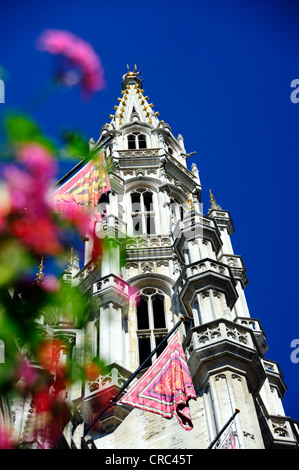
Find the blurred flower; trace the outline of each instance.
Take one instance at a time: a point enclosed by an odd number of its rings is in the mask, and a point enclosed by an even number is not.
[[[13,449],[14,446],[13,445],[11,436],[9,432],[10,431],[8,431],[0,425],[0,449]]]
[[[55,276],[51,274],[45,276],[41,285],[42,288],[48,292],[53,293],[58,292],[60,288],[60,283],[56,276]]]
[[[8,186],[4,181],[0,181],[0,232],[4,230],[6,227],[7,221],[6,223],[6,218],[9,213],[11,209],[11,201]]]
[[[62,60],[58,78],[64,84],[68,86],[79,84],[83,92],[92,93],[99,91],[105,86],[104,71],[99,57],[89,43],[68,31],[48,29],[43,31],[37,40],[37,48],[42,51],[46,51],[52,54],[61,56]]]
[[[17,389],[21,391],[23,390],[24,391],[33,386],[36,382],[38,378],[38,373],[36,369],[32,366],[28,360],[24,359],[23,359],[19,366],[16,369],[15,373],[17,381]]]
[[[16,238],[35,253],[39,255],[54,254],[58,254],[62,248],[59,239],[58,227],[53,215],[49,199],[49,193],[52,186],[54,176],[56,172],[56,162],[48,150],[41,145],[36,143],[25,143],[18,147],[16,155],[16,161],[17,165],[8,165],[4,168],[3,172],[6,182],[6,190],[9,195],[10,206],[9,210],[10,218],[9,222],[5,228],[9,231],[10,235]],[[7,202],[2,210],[0,205],[0,228],[4,226],[3,221],[1,225],[1,213],[8,204]]]
[[[95,361],[91,361],[85,364],[84,365],[84,370],[85,376],[88,381],[95,381],[100,375],[102,371],[102,369],[99,364],[98,365]]]
[[[10,230],[12,235],[18,239],[25,245],[26,245],[38,255],[55,255],[61,252],[62,248],[57,237],[57,228],[53,222],[47,217],[38,217],[37,214],[31,214],[30,211],[24,213],[24,216],[12,221]]]
[[[46,340],[40,343],[36,355],[43,369],[51,373],[56,373],[58,369],[59,362],[61,350],[65,347],[65,344],[61,341],[57,339],[51,340]]]
[[[56,162],[49,151],[43,146],[37,143],[31,143],[23,144],[19,149],[17,153],[17,160],[31,170],[32,174],[42,179],[49,181],[54,177],[57,171],[57,166]]]

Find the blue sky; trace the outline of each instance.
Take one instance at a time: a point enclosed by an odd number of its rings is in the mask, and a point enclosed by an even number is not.
[[[183,134],[187,152],[198,152],[187,163],[197,162],[203,187],[202,197],[204,213],[209,209],[209,188],[223,209],[229,210],[235,226],[232,242],[236,253],[243,257],[250,283],[245,290],[251,316],[260,319],[270,348],[265,357],[278,362],[288,388],[283,401],[286,414],[299,421],[299,408],[297,394],[299,365],[291,362],[291,341],[299,337],[299,322],[297,292],[298,286],[297,210],[299,105],[291,102],[291,81],[299,77],[299,7],[296,1],[236,0],[184,0],[145,0],[141,2],[107,1],[12,1],[1,2],[0,64],[6,71],[6,103],[0,105],[0,113],[11,107],[23,107],[51,75],[52,60],[50,56],[35,49],[34,42],[44,28],[67,29],[89,41],[101,57],[108,86],[88,103],[81,102],[78,90],[56,92],[33,113],[48,135],[55,137],[65,128],[80,130],[89,138],[97,139],[102,125],[108,121],[121,90],[121,80],[128,64],[141,68],[145,92],[164,121],[170,124],[174,135]]]

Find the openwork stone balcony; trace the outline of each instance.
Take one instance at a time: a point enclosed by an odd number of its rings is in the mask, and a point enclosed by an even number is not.
[[[85,390],[84,397],[81,408],[83,419],[86,423],[90,423],[96,415],[97,416],[106,405],[117,393],[130,376],[130,372],[118,364],[113,363],[109,368],[106,373],[93,377],[85,383]],[[130,410],[123,406],[115,405],[108,408],[102,416],[96,426],[102,432],[112,432],[122,421],[128,414]]]
[[[124,281],[120,278],[112,274],[107,276],[103,277],[93,284],[93,294],[96,296],[101,293],[101,300],[104,302],[110,302],[122,305],[124,301],[124,299],[128,299],[129,295],[129,285]]]
[[[102,220],[98,222],[99,227],[98,227],[97,231],[99,232],[101,238],[109,237],[110,238],[120,237],[121,238],[125,238],[126,230],[126,224],[117,217],[113,215],[109,215],[107,216],[102,218]]]
[[[191,318],[192,316],[192,310],[191,306],[195,296],[195,294],[210,288],[212,288],[221,292],[225,293],[228,306],[231,308],[237,300],[238,296],[235,286],[235,281],[228,266],[211,259],[207,258],[204,259],[186,266],[183,270],[176,284],[178,293],[181,301],[184,306],[186,311]]]
[[[219,261],[222,262],[230,267],[232,273],[235,279],[240,281],[243,288],[244,289],[248,284],[249,283],[248,278],[246,272],[246,268],[242,260],[241,256],[235,255],[221,255],[223,256],[219,257]]]
[[[283,397],[286,391],[286,386],[283,380],[283,375],[277,363],[273,361],[265,359],[263,359],[262,362],[269,381],[270,385],[275,386],[277,389],[281,398]]]
[[[170,236],[168,235],[158,235],[154,234],[152,235],[147,235],[132,237],[126,242],[126,246],[127,250],[146,248],[169,247],[172,245],[172,241]]]
[[[191,329],[187,335],[184,344],[185,352],[191,374],[197,383],[202,384],[210,373],[222,367],[230,367],[238,370],[246,375],[248,382],[250,388],[254,391],[259,389],[264,381],[266,376],[264,368],[259,358],[257,351],[257,344],[251,329],[232,322],[225,319],[219,319]]]
[[[269,349],[265,338],[265,334],[259,320],[255,318],[247,317],[238,317],[233,321],[239,324],[247,327],[251,329],[256,340],[256,341],[258,348],[259,354],[263,357],[264,355],[268,350]]]
[[[299,431],[298,426],[291,418],[287,417],[273,416],[270,415],[265,418],[268,426],[269,432],[267,438],[267,447],[278,448],[288,448],[292,447],[294,448],[298,448],[299,442]]]
[[[215,252],[218,253],[222,245],[221,237],[219,230],[214,221],[206,217],[199,213],[192,214],[191,212],[190,216],[186,216],[182,221],[178,222],[173,231],[174,247],[181,255],[183,257],[186,242],[197,238],[205,240],[210,242]]]
[[[117,152],[119,157],[123,159],[124,158],[128,158],[132,159],[132,157],[138,157],[136,158],[145,157],[157,157],[161,155],[162,149],[160,148],[149,148],[147,149],[132,149],[118,150]]]
[[[85,394],[86,396],[93,392],[102,391],[112,386],[119,388],[125,383],[128,377],[124,377],[125,373],[121,370],[120,366],[115,364],[115,365],[111,367],[109,371],[105,374],[101,374],[92,380],[88,380],[85,384]]]
[[[221,209],[213,209],[211,210],[210,210],[208,215],[216,221],[218,227],[226,227],[230,236],[234,233],[234,228],[232,220],[228,211],[225,211]]]

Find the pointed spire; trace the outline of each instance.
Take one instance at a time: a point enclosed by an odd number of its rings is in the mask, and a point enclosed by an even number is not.
[[[79,266],[79,258],[77,254],[74,254],[74,250],[72,246],[70,256],[69,263],[65,271],[65,273],[72,273],[74,269],[76,272],[80,269]]]
[[[66,269],[66,272],[71,272],[73,267],[74,260],[73,251],[73,247],[71,247],[71,251],[70,256],[69,263]]]
[[[139,76],[141,71],[137,71],[137,67],[136,64],[132,72],[127,65],[128,72],[123,75],[122,89],[121,93],[123,98],[117,98],[117,103],[114,107],[114,114],[110,114],[109,117],[111,121],[108,126],[117,129],[121,126],[137,121],[157,126],[159,123],[159,112],[154,112],[153,107],[153,103],[148,103],[149,97],[144,95],[144,91],[142,85],[142,80]]]

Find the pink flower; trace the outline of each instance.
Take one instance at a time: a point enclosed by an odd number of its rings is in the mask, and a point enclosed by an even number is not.
[[[0,181],[0,232],[6,229],[6,224],[7,226],[6,219],[7,215],[10,213],[11,207],[11,202],[9,190],[7,184],[4,182]]]
[[[36,216],[43,215],[49,211],[49,191],[52,185],[57,168],[56,162],[47,149],[40,145],[35,143],[29,143],[21,146],[18,150],[16,157],[17,163],[22,164],[19,166],[11,165],[6,167],[3,173],[9,189],[11,204],[13,210],[31,210]]]
[[[42,255],[46,254],[55,255],[61,252],[62,248],[57,237],[57,228],[50,218],[51,217],[37,217],[33,214],[28,213],[28,217],[26,214],[24,216],[12,221],[11,226],[11,234],[19,240],[25,245],[29,247],[37,254]]]
[[[0,425],[0,449],[13,449],[12,437],[11,436],[10,432],[4,428]]]
[[[64,59],[64,66],[66,66],[66,70],[62,70],[62,75],[63,83],[70,86],[79,82],[84,92],[91,93],[98,91],[104,88],[105,84],[104,71],[102,67],[100,58],[89,43],[68,31],[47,29],[40,36],[37,40],[37,46],[39,50],[48,52],[55,55],[61,55]],[[76,75],[73,69],[77,71]]]
[[[56,161],[53,158],[49,151],[44,147],[36,143],[29,143],[21,146],[17,154],[17,160],[31,170],[32,173],[40,177],[48,179],[53,178],[56,173],[57,169]]]
[[[60,283],[56,276],[52,275],[46,275],[43,280],[42,285],[42,287],[45,291],[50,292],[58,292],[60,288]]]
[[[16,376],[19,381],[18,384],[18,388],[22,388],[23,387],[24,389],[29,386],[32,386],[37,381],[38,375],[37,371],[25,358],[20,364],[16,371]]]

